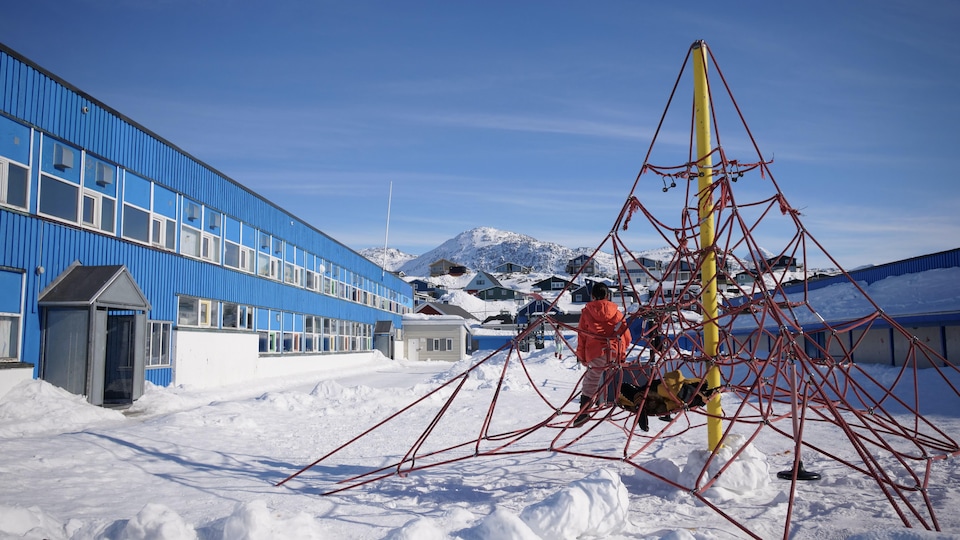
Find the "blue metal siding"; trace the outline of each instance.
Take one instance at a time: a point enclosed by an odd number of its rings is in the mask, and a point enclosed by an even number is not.
[[[36,306],[40,292],[77,259],[84,265],[125,264],[151,304],[149,319],[175,321],[177,313],[177,295],[186,295],[239,303],[289,312],[303,313],[373,324],[378,320],[392,319],[399,327],[400,315],[387,313],[370,307],[261,278],[248,274],[118,239],[17,213],[0,210],[0,234],[5,240],[5,249],[0,252],[0,265],[24,270],[28,276],[27,306]],[[23,359],[36,362],[40,354],[32,340],[25,340]],[[45,272],[37,276],[35,269],[42,266]],[[39,333],[39,327],[29,327],[28,331]],[[28,342],[34,349],[26,351]]]
[[[145,371],[145,380],[159,386],[166,386],[172,383],[172,368],[147,368]]]
[[[17,60],[5,51],[0,51],[0,64],[3,68],[3,109],[43,130],[181,193],[248,223],[256,223],[260,229],[326,258],[339,261],[344,266],[372,276],[380,268],[286,212],[131,122],[87,97],[79,95],[60,82]],[[397,288],[400,284],[395,282],[390,288]],[[84,106],[88,108],[86,115],[82,111]]]
[[[254,223],[262,230],[359,273],[372,277],[380,273],[379,267],[311,226],[131,122],[120,114],[73,90],[64,83],[13,57],[10,52],[0,49],[0,65],[4,73],[2,102],[6,111],[52,134],[132,171],[248,223]],[[402,290],[404,283],[391,274],[384,279],[391,289]],[[14,77],[6,76],[8,71],[16,72]]]

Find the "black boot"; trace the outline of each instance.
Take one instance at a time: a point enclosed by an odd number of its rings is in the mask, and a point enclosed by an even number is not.
[[[588,412],[591,400],[589,396],[580,395],[580,409],[579,413],[572,422],[572,427],[580,427],[586,423],[590,419],[590,415]]]

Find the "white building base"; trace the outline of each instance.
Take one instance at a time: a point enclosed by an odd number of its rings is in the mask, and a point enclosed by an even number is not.
[[[5,366],[0,366],[0,398],[7,394],[13,387],[24,381],[33,379],[34,367],[32,364],[12,363]]]
[[[175,357],[173,361],[173,385],[200,388],[210,388],[286,376],[327,371],[340,373],[369,364],[375,360],[383,361],[385,357],[377,351],[315,355],[282,355],[260,356],[258,352],[258,338],[257,334],[212,332],[174,331]]]

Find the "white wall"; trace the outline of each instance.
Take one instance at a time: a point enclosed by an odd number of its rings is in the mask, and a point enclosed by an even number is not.
[[[184,331],[174,331],[175,355],[173,369],[173,384],[203,388],[214,387],[284,376],[335,370],[339,372],[352,366],[358,366],[383,355],[378,351],[316,355],[281,355],[261,357],[258,352],[258,334]]]
[[[30,367],[18,368],[12,368],[0,369],[0,399],[6,394],[16,385],[25,380],[33,380],[34,367],[31,365]]]

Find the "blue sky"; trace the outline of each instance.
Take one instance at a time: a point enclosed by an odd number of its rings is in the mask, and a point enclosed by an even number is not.
[[[470,228],[490,226],[573,247],[599,245],[610,230],[636,176],[689,47],[697,39],[706,40],[765,158],[772,157],[775,179],[813,237],[846,269],[960,247],[960,195],[952,164],[960,138],[960,45],[954,33],[960,24],[960,3],[954,1],[662,2],[503,2],[162,0],[150,2],[111,0],[5,2],[0,25],[1,42],[179,147],[355,249],[383,246],[389,188],[393,184],[389,245],[417,255]],[[672,110],[689,111],[691,88],[682,85]],[[687,137],[679,130],[661,135],[666,144]],[[747,147],[732,136],[724,141],[729,151]]]

